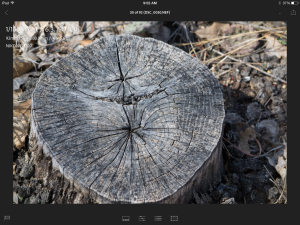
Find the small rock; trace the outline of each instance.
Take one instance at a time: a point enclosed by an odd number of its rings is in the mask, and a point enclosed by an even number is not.
[[[220,68],[223,70],[227,70],[231,68],[231,66],[227,64],[224,65]]]
[[[250,121],[254,121],[258,120],[261,114],[261,107],[259,103],[255,102],[252,103],[247,106],[246,116]]]
[[[244,62],[251,62],[251,57],[250,56],[246,56],[241,60]]]
[[[169,37],[171,33],[171,30],[167,27],[163,25],[162,24],[159,28],[159,31],[157,33],[153,33],[152,36],[154,38],[158,40],[164,41],[165,42]]]
[[[264,168],[262,162],[258,160],[254,160],[250,159],[251,160],[244,159],[234,160],[236,159],[231,159],[229,162],[229,168],[231,173],[243,173],[247,172],[251,170],[254,171],[261,170]],[[238,151],[237,149],[236,151]]]
[[[212,195],[214,199],[218,199],[223,195],[225,188],[226,190],[226,185],[222,183],[217,187],[217,188],[212,194]]]
[[[261,61],[269,61],[269,57],[270,58],[267,54],[263,52],[263,53],[260,54]]]
[[[275,93],[276,89],[272,82],[269,80],[265,80],[264,83],[265,85],[265,89],[271,97],[272,93]]]
[[[260,55],[258,54],[252,54],[251,57],[252,61],[255,62],[260,62]]]
[[[246,67],[241,71],[240,75],[241,73],[241,76],[245,77],[249,76],[252,69],[253,68],[247,67]]]
[[[230,198],[226,200],[222,203],[220,204],[238,204],[236,203],[234,198]]]
[[[282,102],[280,97],[278,96],[274,96],[271,98],[272,102],[271,108],[271,112],[274,116],[274,114],[280,114],[284,112],[283,108],[282,107]]]
[[[251,73],[253,75],[255,75],[259,72],[255,69],[253,69]]]
[[[233,184],[239,184],[239,176],[235,173],[231,173],[230,175],[230,179],[231,179]]]
[[[234,82],[234,83],[231,88],[234,90],[238,90],[240,86],[240,82]]]
[[[274,69],[271,71],[272,74],[279,78],[283,79],[287,74],[287,67],[278,67]]]
[[[279,60],[276,56],[272,56],[269,60],[269,62],[267,64],[267,69],[272,69],[278,66],[279,65],[275,65],[280,63],[280,58]]]
[[[19,100],[24,101],[26,101],[31,98],[31,95],[35,88],[38,80],[40,78],[28,77],[23,86],[22,87],[23,91],[24,91],[20,97],[19,96]]]
[[[251,193],[252,189],[253,183],[252,181],[246,178],[241,178],[242,189],[245,194],[250,193]]]
[[[29,196],[30,196],[31,192],[30,187],[26,186],[27,185],[22,185],[18,190],[18,194],[20,201],[23,201],[23,199]]]
[[[264,88],[265,86],[263,79],[259,77],[260,78],[252,78],[250,81],[250,86],[253,91],[257,94],[260,90]]]
[[[32,166],[31,165],[26,163],[27,164],[24,164],[22,168],[20,173],[20,177],[29,178],[33,175],[34,170]]]
[[[258,130],[258,131],[261,135],[262,139],[266,141],[274,146],[280,144],[279,142],[280,130],[277,122],[273,120],[264,120],[257,124],[256,126]]]

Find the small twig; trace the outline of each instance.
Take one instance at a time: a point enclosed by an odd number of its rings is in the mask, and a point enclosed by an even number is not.
[[[193,46],[190,40],[186,25],[187,24],[183,24],[184,29],[186,34],[187,40],[189,41],[190,45],[192,48],[196,58],[198,59],[197,55]]]
[[[284,80],[275,76],[275,75],[270,74],[252,65],[247,63],[240,60],[238,60],[232,57],[228,56],[229,59],[233,60],[242,64],[245,64],[250,67],[259,71],[264,74],[269,76],[280,81],[284,83],[286,83],[288,82]],[[227,55],[225,54],[220,52],[214,49],[212,50],[217,53],[222,56],[223,55]]]
[[[244,48],[244,47],[249,45],[255,42],[256,42],[261,39],[265,37],[266,36],[261,37],[251,41],[248,43],[233,50],[226,53],[227,54],[221,53],[221,55],[213,59],[210,59],[209,62],[222,57],[224,55],[228,55],[232,54],[232,53],[237,51],[242,48]],[[215,51],[214,49],[213,51]]]
[[[246,152],[242,150],[236,146],[234,145],[226,139],[224,137],[222,138],[238,150],[245,154],[249,156],[256,157],[260,155],[261,153],[261,146],[258,140],[254,137],[251,137],[255,139],[259,146],[260,151],[258,155],[253,155]]]
[[[177,33],[179,29],[181,29],[180,25],[168,38],[165,42],[168,42],[171,38],[172,37]]]
[[[277,188],[281,193],[281,188],[279,186],[275,181],[275,180],[271,174],[268,170],[264,164],[264,166],[265,168],[271,177],[272,179],[269,180],[277,187]],[[285,200],[286,202],[287,200],[287,199],[285,195],[283,195],[283,197]]]
[[[227,73],[228,72],[230,71],[228,70],[225,71],[219,74],[215,75],[216,78],[217,76],[217,78],[222,75]]]
[[[276,147],[272,149],[266,153],[262,155],[255,157],[255,159],[263,157],[276,150],[280,149],[283,145]]]
[[[225,59],[229,56],[227,56],[225,57],[214,66],[210,69],[212,71],[217,65],[225,60],[227,60]]]
[[[234,35],[224,36],[212,39],[206,41],[196,42],[191,43],[196,45],[200,44],[203,44],[213,41],[221,39],[226,39],[226,38],[230,39],[235,38],[237,37],[246,35],[255,33],[259,33],[268,31],[281,29],[285,29],[285,27],[281,27],[277,28],[273,28],[268,30],[252,31],[254,32],[243,33]],[[174,44],[177,45],[181,46],[188,45],[190,44],[188,43],[176,43],[178,44]]]
[[[256,202],[254,201],[252,195],[254,191],[255,193],[255,191],[254,189],[251,193],[251,198],[254,204]]]
[[[264,107],[266,107],[266,106],[269,102],[273,96],[274,94],[273,92],[271,96],[269,99],[265,104]]]

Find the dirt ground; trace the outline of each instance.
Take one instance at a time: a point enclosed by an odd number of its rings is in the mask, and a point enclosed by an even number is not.
[[[197,58],[208,67],[219,80],[223,94],[226,115],[224,123],[223,156],[224,172],[221,183],[215,187],[211,187],[207,193],[194,193],[194,197],[190,200],[190,204],[287,204],[287,194],[286,171],[287,165],[287,93],[286,24],[282,22],[237,22],[239,29],[256,35],[248,36],[256,44],[246,47],[240,48],[240,54],[235,54],[235,49],[226,45],[222,38],[221,31],[227,35],[237,35],[224,31],[234,23],[217,24],[211,21],[170,21],[159,23],[136,34],[140,36],[155,38],[176,46]],[[37,63],[25,72],[14,74],[14,116],[18,122],[14,121],[13,176],[13,204],[92,203],[79,198],[79,193],[65,181],[59,178],[52,182],[46,182],[37,176],[43,169],[48,168],[49,176],[54,176],[56,171],[52,171],[47,158],[40,158],[41,167],[37,168],[32,163],[28,135],[30,127],[29,115],[25,116],[19,116],[20,106],[25,103],[30,104],[30,98],[41,73],[58,60],[103,36],[125,32],[126,25],[114,26],[115,22],[106,22],[105,29],[99,33],[95,32],[99,24],[87,22],[78,23],[81,29],[80,34],[75,35],[75,39],[57,43],[46,41],[40,37],[49,35],[44,28],[48,26],[55,26],[55,23],[43,24],[38,24],[45,31],[38,34],[29,34],[37,37],[31,48],[37,48],[27,57]],[[23,47],[14,50],[14,61],[26,51]],[[29,112],[28,107],[20,114],[24,115]],[[35,22],[26,22],[24,26],[30,26]],[[250,24],[254,28],[244,28]],[[47,47],[40,47],[46,43]]]

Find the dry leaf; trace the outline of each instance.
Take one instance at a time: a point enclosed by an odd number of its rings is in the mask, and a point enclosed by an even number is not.
[[[221,29],[225,29],[231,25],[228,23],[224,23],[214,22],[211,26],[203,28],[204,29],[199,29],[195,31],[196,35],[197,35],[201,38],[213,39],[218,37],[218,33]]]
[[[287,57],[287,46],[285,46],[279,43],[277,39],[277,37],[269,35],[265,37],[266,38],[268,42],[265,50],[264,50],[267,55],[270,56],[276,56],[277,58],[286,57]]]
[[[285,181],[286,172],[287,160],[287,148],[286,146],[283,152],[279,157],[278,155],[278,162],[276,166],[275,167],[275,168],[280,175],[283,181]]]
[[[17,164],[14,162],[13,163],[13,175],[15,175],[16,171],[15,172],[15,168]]]
[[[50,66],[61,59],[62,57],[57,53],[49,53],[51,54],[47,53],[49,54],[37,54],[38,57],[42,60],[39,64],[38,68],[41,68],[43,66]]]
[[[272,157],[266,156],[266,158],[267,158],[270,165],[274,167],[276,166],[276,162],[274,161]]]
[[[17,100],[23,92],[21,88],[20,88],[16,90],[13,90],[13,100]]]
[[[16,204],[18,204],[18,197],[16,192],[13,192],[13,202]]]
[[[28,134],[28,132],[30,117],[31,99],[29,99],[29,100],[13,108],[13,145],[18,149],[19,149],[25,145],[25,139]]]
[[[240,139],[238,143],[238,147],[242,150],[250,154],[250,148],[248,142],[250,138],[256,137],[254,128],[252,126],[248,127],[246,127],[247,124],[243,122],[241,122],[237,124],[238,131],[240,129],[239,133]]]
[[[37,40],[37,36],[39,32],[39,29],[40,27],[38,22],[33,22],[29,25],[25,24],[27,23],[23,21],[21,22],[16,22],[15,25],[18,29],[15,29],[13,33],[13,35],[14,39],[19,41],[21,44],[20,50],[23,52],[28,52],[32,47],[36,41]]]
[[[32,62],[28,60],[26,60],[21,56],[15,56],[13,59],[13,78],[19,77],[20,76],[31,70],[34,66]]]
[[[13,90],[13,107],[17,106],[18,105],[19,105],[18,99],[23,92],[21,88],[20,88],[16,90]]]
[[[76,51],[82,48],[84,47],[78,43],[78,41],[82,41],[84,39],[84,35],[79,33],[81,33],[80,25],[79,27],[79,21],[62,21],[58,22],[57,20],[56,25],[60,27],[63,32],[63,35],[66,37],[70,37],[68,36],[75,35],[70,38],[68,38],[68,47],[73,50],[71,52]],[[69,52],[69,49],[68,50]]]
[[[24,84],[28,77],[30,76],[35,77],[39,77],[41,73],[42,72],[31,72],[29,73],[23,74],[23,75],[14,79],[13,80],[13,90],[18,90],[22,84]]]
[[[83,40],[78,42],[83,46],[86,46],[92,43],[94,41],[87,39]]]

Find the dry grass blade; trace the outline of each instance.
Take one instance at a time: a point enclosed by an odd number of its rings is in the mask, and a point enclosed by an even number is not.
[[[230,57],[230,59],[240,63],[242,64],[246,64],[248,66],[261,72],[262,73],[267,75],[284,83],[286,83],[288,82],[284,80],[275,76],[275,75],[270,74],[252,65],[242,61],[236,59],[232,57],[228,56],[229,59]],[[229,53],[225,54],[220,52],[214,49],[213,51],[219,54],[220,56],[218,57],[221,57],[226,55]]]
[[[195,42],[192,43],[194,45],[200,45],[198,44],[202,45],[208,43],[212,41],[219,41],[220,39],[233,38],[234,38],[250,34],[256,33],[260,33],[268,31],[284,29],[286,29],[286,27],[278,27],[280,28],[275,28],[264,30],[254,31],[240,34],[228,36],[224,36],[208,40],[205,41]],[[180,46],[190,45],[190,43],[177,43],[173,45]]]
[[[216,60],[214,59],[218,59],[222,57],[222,56],[229,55],[234,52],[238,51],[239,49],[244,48],[244,47],[249,45],[261,39],[265,38],[265,36],[264,36],[262,37],[261,37],[249,42],[249,43],[246,44],[231,51],[226,53],[226,54],[221,55],[215,58],[208,60],[207,63],[211,63],[209,62]]]

